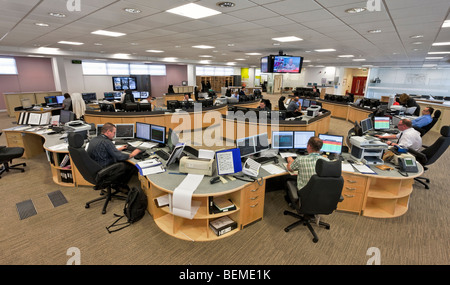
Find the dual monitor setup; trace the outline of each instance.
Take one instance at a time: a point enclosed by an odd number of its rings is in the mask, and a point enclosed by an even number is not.
[[[116,135],[114,139],[119,139],[117,140],[126,139],[140,139],[145,141],[149,141],[162,144],[166,144],[166,127],[157,125],[144,123],[140,122],[136,122],[136,124],[115,124],[116,128]],[[104,124],[97,124],[97,136],[101,134],[101,129]]]
[[[355,124],[355,131],[356,135],[362,136],[363,135],[370,131],[377,130],[381,131],[390,129],[390,117],[373,117],[373,121],[372,118],[367,118],[363,120],[361,120],[360,125]]]
[[[123,92],[104,92],[104,100],[108,101],[121,100],[121,99]],[[140,99],[147,99],[149,96],[149,92],[147,91],[132,91],[133,96],[135,100]]]
[[[315,131],[273,131],[272,134],[271,146],[269,143],[267,133],[257,135],[236,140],[236,144],[241,153],[241,157],[244,157],[260,153],[261,151],[269,149],[277,149],[280,151],[289,151],[306,152],[308,140],[315,135]],[[330,153],[340,155],[342,151],[343,140],[343,136],[319,134],[319,138],[323,141],[323,145],[321,149],[321,153]]]
[[[201,104],[203,108],[212,107],[214,103],[213,99],[206,99],[197,102],[193,101],[185,101],[171,100],[167,100],[167,110],[169,110],[173,112],[178,109],[184,109],[182,110],[193,109],[194,107],[194,103]]]

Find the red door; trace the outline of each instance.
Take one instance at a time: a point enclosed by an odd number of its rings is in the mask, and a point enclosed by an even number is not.
[[[366,86],[367,77],[353,77],[351,92],[352,94],[357,95],[364,95],[365,91],[365,84]]]

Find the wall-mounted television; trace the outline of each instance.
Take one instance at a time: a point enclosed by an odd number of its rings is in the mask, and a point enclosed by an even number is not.
[[[295,56],[284,56],[276,55],[278,56],[274,56],[273,65],[273,73],[300,73],[301,71],[303,61],[303,57]]]
[[[269,69],[269,56],[265,56],[267,57],[262,57],[260,61],[260,65],[261,73],[266,73],[270,72]]]
[[[129,89],[132,90],[137,90],[136,77],[112,77],[114,91],[121,91]]]

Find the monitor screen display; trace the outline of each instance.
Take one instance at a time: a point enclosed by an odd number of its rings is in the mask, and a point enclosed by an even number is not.
[[[343,138],[343,136],[321,134],[320,134],[319,133],[319,138],[323,141],[323,145],[321,149],[321,152],[330,153],[341,154],[342,150]]]
[[[115,91],[128,90],[126,89],[135,90],[137,89],[136,81],[136,77],[112,77],[113,83],[113,90]]]
[[[82,97],[84,101],[89,102],[91,102],[97,100],[96,95],[96,93],[82,93]]]
[[[151,137],[151,125],[149,124],[138,122],[136,122],[136,138],[145,140],[150,141]]]
[[[273,68],[273,72],[276,73],[300,73],[301,71],[302,63],[303,61],[303,57],[293,56],[275,56],[274,59]]]
[[[389,129],[390,127],[390,118],[388,117],[374,117],[374,129],[377,130],[382,130]]]
[[[134,99],[140,99],[141,97],[141,92],[139,91],[133,91],[132,93],[134,97]]]
[[[115,138],[124,139],[133,139],[134,137],[134,132],[135,134],[134,127],[135,127],[134,124],[116,124],[116,134]]]
[[[56,105],[57,104],[57,100],[56,96],[47,96],[45,97],[44,98],[45,102],[47,105],[48,106]]]
[[[311,103],[311,101],[307,99],[306,98],[303,102],[302,107],[306,108],[310,107]]]
[[[166,129],[164,126],[152,125],[151,126],[151,138],[150,136],[152,142],[157,142],[163,144],[165,144],[166,136]]]
[[[56,96],[56,99],[58,104],[62,104],[64,100],[65,99],[63,95],[59,95],[61,96]]]
[[[269,58],[267,55],[266,57],[262,57],[260,61],[261,74],[262,73],[268,73],[269,71]]]
[[[256,144],[255,147],[255,152],[257,153],[262,151],[263,150],[269,149],[268,135],[267,133],[263,133],[256,136],[255,135],[255,140]]]
[[[60,113],[60,123],[62,123],[64,124],[71,121],[75,120],[75,114],[73,112],[66,110],[61,110]]]
[[[272,134],[272,148],[275,149],[293,149],[294,147],[294,135],[293,131],[273,131]]]
[[[313,131],[294,131],[294,149],[301,149],[306,150],[308,141],[311,137],[315,136],[315,132]]]
[[[101,134],[101,130],[103,126],[103,124],[97,124],[96,127],[96,136],[102,135]]]
[[[104,92],[104,99],[107,100],[114,100],[114,93],[112,92]]]
[[[362,119],[360,123],[362,131],[363,134],[367,132],[368,131],[373,129],[372,122],[373,121],[369,118],[363,120]]]
[[[240,150],[241,157],[244,157],[255,153],[255,146],[254,142],[253,137],[246,137],[248,138],[244,138],[238,139],[236,140],[236,144],[237,146]]]
[[[176,132],[174,132],[170,127],[168,132],[167,139],[167,145],[170,151],[172,151],[175,146],[179,143],[179,138]]]

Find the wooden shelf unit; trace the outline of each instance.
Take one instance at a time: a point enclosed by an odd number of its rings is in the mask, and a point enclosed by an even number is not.
[[[202,86],[201,82],[204,81],[205,83],[209,81],[211,85],[211,89],[213,89],[216,93],[220,93],[221,91],[221,87],[235,86],[234,85],[234,80],[233,76],[197,76],[196,79],[196,85],[198,86],[198,90],[200,91],[202,90]]]

